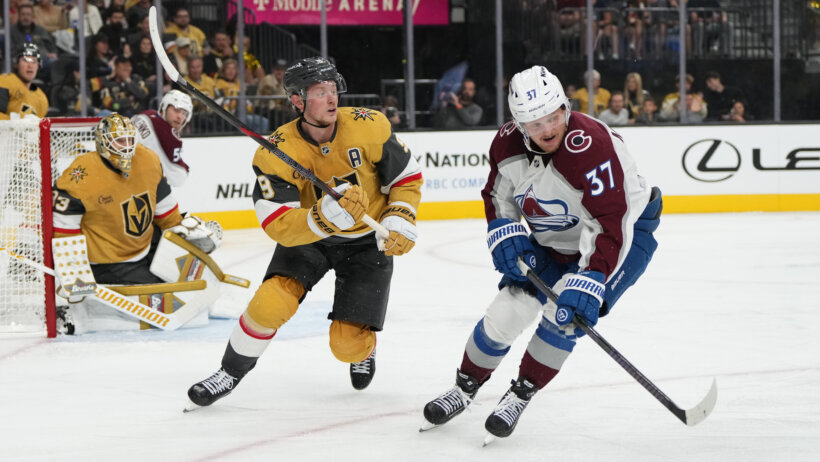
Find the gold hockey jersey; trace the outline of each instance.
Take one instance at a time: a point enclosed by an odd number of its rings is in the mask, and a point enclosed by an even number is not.
[[[138,261],[146,255],[150,247],[154,222],[163,229],[179,224],[182,219],[177,203],[164,176],[158,156],[141,144],[137,144],[128,178],[107,162],[96,152],[90,152],[77,157],[58,179],[54,195],[54,237],[85,234],[88,246],[89,261],[94,264]]]
[[[359,185],[370,198],[367,214],[378,221],[389,205],[401,206],[415,213],[421,198],[422,172],[408,148],[395,137],[390,123],[381,112],[365,108],[339,107],[335,132],[329,142],[318,144],[300,129],[298,119],[280,127],[268,138],[274,145],[332,188],[346,182]],[[257,217],[261,226],[270,237],[285,246],[303,245],[323,239],[333,243],[343,243],[374,232],[361,221],[349,229],[330,235],[318,228],[310,217],[310,209],[322,196],[323,192],[266,149],[260,147],[255,153],[253,167],[257,180],[253,195]]]
[[[33,83],[29,89],[16,73],[0,74],[0,120],[10,120],[10,113],[19,113],[21,118],[28,114],[32,114],[38,117],[42,118],[46,116],[49,106],[47,98],[44,92]]]

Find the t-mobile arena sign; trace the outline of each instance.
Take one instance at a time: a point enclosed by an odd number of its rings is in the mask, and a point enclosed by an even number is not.
[[[327,25],[402,25],[404,16],[404,0],[326,0]],[[244,0],[244,7],[254,12],[256,22],[285,25],[317,25],[321,23],[321,0]],[[447,25],[449,21],[449,0],[412,0],[413,14],[413,22],[417,25]]]

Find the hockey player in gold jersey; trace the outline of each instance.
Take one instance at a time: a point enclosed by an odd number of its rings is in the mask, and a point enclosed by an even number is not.
[[[350,377],[354,389],[365,389],[375,374],[376,332],[383,328],[392,273],[392,257],[411,251],[416,239],[415,213],[421,197],[422,176],[420,168],[407,148],[393,135],[390,122],[380,112],[364,108],[338,107],[339,94],[346,91],[345,80],[325,58],[303,58],[285,70],[284,85],[300,117],[276,130],[269,138],[273,144],[343,195],[338,201],[321,193],[319,189],[296,173],[281,160],[263,148],[257,149],[252,166],[257,179],[253,195],[257,217],[264,231],[278,243],[263,281],[231,336],[218,372],[189,388],[190,409],[211,404],[228,393],[255,364],[280,327],[295,313],[306,294],[332,268],[335,272],[335,297],[330,317],[329,341],[331,351],[337,359],[350,364]],[[391,233],[377,248],[378,236],[360,220],[365,213],[378,219]]]
[[[0,120],[9,120],[14,113],[18,119],[30,114],[41,118],[46,116],[49,104],[45,93],[33,82],[40,67],[41,57],[38,45],[27,41],[17,47],[14,57],[14,72],[0,75]]]
[[[54,238],[85,235],[88,257],[95,282],[106,284],[147,284],[169,282],[152,273],[151,266],[156,247],[151,245],[155,224],[163,230],[168,229],[190,241],[205,252],[210,252],[217,247],[221,238],[221,228],[216,231],[195,217],[183,218],[163,172],[158,156],[145,146],[137,143],[136,130],[129,118],[114,113],[102,119],[97,126],[95,137],[97,150],[80,155],[59,177],[56,184],[53,211]],[[83,319],[88,326],[90,318],[113,318],[94,324],[105,327],[80,329],[76,326],[66,327],[67,333],[73,333],[75,327],[79,330],[129,330],[139,325],[134,319],[119,320],[118,313],[89,304],[78,303],[63,309],[57,314],[65,324],[72,324],[67,313],[76,321]]]

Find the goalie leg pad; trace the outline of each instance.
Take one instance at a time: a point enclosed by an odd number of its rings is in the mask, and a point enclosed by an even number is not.
[[[252,322],[262,328],[277,330],[289,320],[298,309],[299,301],[306,292],[300,282],[294,279],[280,276],[275,276],[264,281],[257,290],[250,302],[243,318],[249,317]]]
[[[375,346],[376,340],[376,334],[367,325],[358,323],[341,321],[332,321],[329,331],[329,342],[331,350],[335,357],[339,360],[346,363],[356,363],[364,360],[369,357]]]

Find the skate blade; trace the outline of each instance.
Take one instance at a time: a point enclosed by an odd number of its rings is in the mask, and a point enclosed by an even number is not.
[[[183,413],[186,413],[194,411],[201,408],[202,407],[198,405],[189,400],[187,404],[183,410]]]
[[[419,432],[424,432],[435,428],[439,426],[439,425],[431,423],[425,419],[424,420],[422,424],[419,429]]]
[[[489,433],[488,432],[484,439],[483,443],[483,447],[487,446],[496,440],[497,438],[496,436]]]

